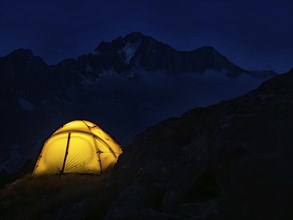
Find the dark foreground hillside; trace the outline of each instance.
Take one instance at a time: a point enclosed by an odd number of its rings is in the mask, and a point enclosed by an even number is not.
[[[242,97],[205,108],[196,108],[186,113],[179,118],[171,118],[147,129],[138,135],[132,144],[126,148],[117,165],[112,173],[102,177],[86,175],[75,175],[34,178],[28,176],[9,185],[1,192],[0,213],[0,219],[194,219],[201,220],[232,219],[264,219],[268,220],[279,219],[292,219],[293,215],[293,159],[293,70],[287,73],[276,77],[263,83],[259,88]]]

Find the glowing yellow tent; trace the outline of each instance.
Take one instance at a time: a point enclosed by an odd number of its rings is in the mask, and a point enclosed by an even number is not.
[[[45,143],[34,168],[33,175],[68,173],[94,173],[101,174],[113,167],[122,151],[120,147],[109,135],[96,125],[88,121],[82,120],[77,120],[68,123],[62,126],[55,132],[51,136]]]

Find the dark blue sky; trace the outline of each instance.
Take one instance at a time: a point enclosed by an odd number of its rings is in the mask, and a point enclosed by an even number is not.
[[[179,50],[192,50],[205,45],[211,45],[237,65],[243,68],[252,70],[271,69],[281,73],[293,67],[293,1],[276,0],[272,1],[256,0],[234,0],[219,1],[213,0],[200,1],[182,0],[106,0],[102,1],[96,0],[21,0],[0,0],[0,56],[5,55],[18,48],[29,48],[37,55],[43,57],[48,64],[54,64],[65,58],[74,58],[93,51],[101,41],[110,41],[117,37],[135,31],[142,32],[168,44]]]

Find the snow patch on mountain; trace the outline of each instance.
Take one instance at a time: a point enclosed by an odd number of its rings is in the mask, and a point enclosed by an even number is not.
[[[126,63],[129,64],[132,58],[135,54],[141,42],[142,41],[137,41],[135,42],[127,42],[122,49],[122,50],[124,54]]]
[[[219,127],[222,129],[226,129],[230,127],[232,123],[233,118],[234,120],[235,115],[233,114],[227,114],[220,122]]]
[[[115,71],[113,66],[112,66],[108,69],[104,69],[102,70],[102,74],[99,76],[106,77],[111,76],[115,76],[118,75],[116,71]]]
[[[94,71],[94,69],[92,65],[91,66],[89,62],[88,61],[85,68],[85,72],[89,73],[93,73]]]
[[[27,100],[23,98],[19,98],[18,101],[18,105],[19,103],[20,108],[26,111],[31,111],[33,110],[35,106],[30,102]]]

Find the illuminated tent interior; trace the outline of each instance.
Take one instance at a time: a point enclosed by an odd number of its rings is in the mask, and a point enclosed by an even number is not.
[[[53,174],[74,173],[87,173],[100,174],[104,173],[113,167],[116,163],[120,154],[122,154],[122,151],[119,145],[104,131],[96,125],[88,121],[82,120],[75,120],[62,126],[56,131],[52,135],[45,143],[34,168],[33,175]]]

